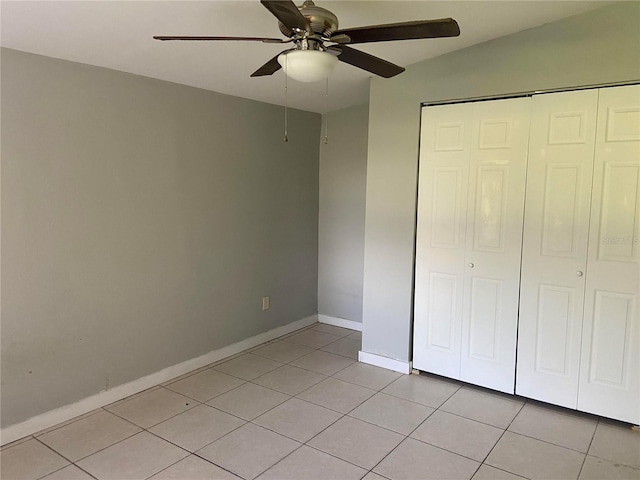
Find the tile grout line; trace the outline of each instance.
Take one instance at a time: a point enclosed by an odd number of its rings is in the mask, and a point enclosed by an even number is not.
[[[37,438],[32,439],[44,446],[46,448],[62,458],[69,463],[60,468],[53,471],[47,473],[37,478],[38,480],[43,478],[49,475],[57,472],[71,465],[76,465],[70,459],[61,453],[57,451]]]
[[[611,464],[615,464],[630,468],[635,470],[639,470],[640,472],[640,466],[631,465],[614,461],[610,459],[605,458],[595,455],[587,454],[587,456],[593,457]]]
[[[452,412],[445,410],[440,410],[440,406],[436,409],[439,410],[444,413],[451,415],[468,420],[470,420],[485,426],[487,426],[500,429],[505,431],[509,427],[504,428],[488,423],[473,418],[467,417],[461,414]]]
[[[342,336],[326,344],[319,347],[315,347],[310,345],[303,344],[291,341],[286,341],[286,338],[290,338],[290,336],[283,337],[281,340],[287,343],[292,344],[303,346],[316,350],[325,351],[325,353],[332,353],[336,355],[345,356],[347,355],[343,355],[323,350],[325,348],[339,341],[349,337],[350,333],[349,335]],[[324,334],[336,336],[337,335],[315,330],[314,331]],[[313,330],[311,327],[309,330]],[[301,331],[297,333],[302,333]],[[346,358],[351,358],[350,356]],[[358,340],[352,339],[356,341]],[[358,331],[353,331],[356,332]]]
[[[61,471],[62,470],[71,466],[77,468],[87,475],[92,479],[98,480],[97,479],[97,477],[96,477],[85,470],[73,462],[72,462],[63,467],[54,471],[48,473],[42,476],[37,478],[36,480],[40,480],[44,479],[48,476],[56,473]]]
[[[58,430],[62,428],[73,424],[84,419],[89,418],[102,412],[102,411],[106,411],[103,406],[96,409],[68,420],[68,421],[61,423],[35,433],[30,436],[36,438],[41,437],[48,434]]]
[[[84,471],[87,471],[82,468],[78,463],[109,448],[119,444],[125,441],[130,439],[135,436],[140,434],[146,432],[147,430],[134,424],[137,427],[141,429],[141,430],[134,433],[124,438],[119,440],[116,442],[101,448],[97,450],[74,461],[69,460],[71,464],[72,464]],[[50,448],[60,455],[63,456],[61,453],[51,447]],[[88,472],[85,472],[93,476],[93,475]],[[67,459],[66,457],[63,458]]]
[[[92,474],[83,468],[78,465],[75,462],[71,464],[73,465],[80,470],[85,473],[93,479],[99,480],[97,478],[97,477]]]
[[[589,453],[588,453],[596,433],[597,427],[601,421],[598,419],[594,419],[596,423],[596,427],[592,435],[586,452],[583,452],[574,448],[569,447],[565,445],[561,445],[547,440],[542,439],[523,433],[509,430],[513,422],[526,405],[530,403],[528,398],[524,403],[520,410],[516,415],[509,425],[505,430],[505,432],[508,431],[513,434],[528,438],[534,440],[550,445],[561,448],[569,450],[577,453],[585,455],[585,460]],[[572,416],[568,413],[556,412],[571,418],[577,418]],[[583,462],[584,465],[584,459]]]
[[[374,395],[364,401],[356,407],[344,415],[350,418],[364,422],[369,424],[383,429],[393,433],[408,437],[428,419],[436,411],[435,409],[420,422],[418,426],[411,430],[410,434],[405,434],[378,424],[372,422],[367,420],[352,416],[351,413],[365,403],[374,397]],[[376,392],[376,395],[383,392]],[[431,406],[426,408],[432,408]],[[416,404],[422,406],[424,405]]]
[[[178,463],[190,457],[188,456],[187,456],[180,459],[157,472],[147,477],[145,477],[145,480],[152,478],[152,477],[161,473],[172,467]]]
[[[292,362],[297,360],[314,352],[319,349],[291,342],[285,342],[284,340],[276,339],[272,343],[259,346],[253,351],[247,352],[263,358],[281,363],[284,365],[288,365]],[[303,354],[294,358],[290,360],[285,361],[276,359],[272,357],[268,357],[263,354],[257,353],[260,348],[269,346],[279,342],[284,343],[288,345],[293,346],[301,347],[310,349],[312,351]]]
[[[376,474],[378,474],[378,473],[374,471],[382,462],[396,451],[407,439],[411,437],[407,436],[402,440],[388,453],[378,462],[371,468],[370,472],[372,472]]]
[[[357,384],[334,376],[335,375],[350,367],[354,365],[354,362],[346,367],[332,375],[329,376],[295,395],[294,397],[312,404],[318,406],[334,411],[343,415],[347,415],[356,408],[360,406],[371,398],[377,394],[383,392],[381,391],[397,380],[397,378],[385,385],[380,389],[376,389]],[[319,405],[311,401],[300,398],[298,396],[323,382],[329,378],[333,378],[335,380],[350,384],[351,385],[367,389],[373,391],[375,393],[360,403],[355,407],[346,413],[335,410],[329,407],[323,405]]]
[[[266,472],[280,463],[297,451],[301,449],[306,444],[298,442],[301,444],[291,452],[270,466],[255,477],[253,478],[257,478],[262,475]],[[239,477],[242,478],[244,477]]]
[[[588,453],[595,437],[596,432],[598,427],[600,423],[599,419],[596,423],[596,427],[595,427],[585,454],[578,473],[578,477],[577,478],[579,479],[582,472],[588,456]]]
[[[199,453],[194,452],[194,453],[190,454],[204,461],[221,469],[239,478],[244,480],[244,478],[239,475],[238,475],[226,468],[213,462],[210,460],[205,458],[198,454]],[[184,457],[187,458],[189,457]]]
[[[191,400],[199,404],[205,403],[192,397],[179,392],[172,389],[167,386],[163,386],[159,385],[157,389],[163,389],[171,393],[179,395],[186,398],[187,400]]]
[[[147,430],[156,426],[175,417],[193,409],[201,405],[207,405],[204,403],[187,396],[183,395],[188,399],[196,403],[196,405],[190,406],[186,409],[181,411],[147,427],[141,426],[117,413],[107,410],[110,413],[119,417],[120,418],[129,422],[144,430]],[[167,390],[172,393],[180,394],[164,387],[160,387]]]
[[[360,362],[355,362],[339,372],[331,376],[331,377],[341,381],[372,390],[378,392],[387,387],[401,377],[394,378],[393,380],[386,384],[380,389],[373,388],[369,386],[362,385],[348,380],[336,377],[334,376],[346,369],[351,367],[355,364],[360,364]],[[361,365],[366,365],[369,367],[378,368],[382,368],[371,365],[363,364]],[[385,370],[387,369],[382,369]]]
[[[427,404],[418,402],[411,399],[406,398],[390,392],[381,391],[381,393],[392,396],[399,399],[404,400],[436,410],[438,409],[458,391],[463,387],[458,385],[458,388],[453,392],[441,403],[436,407],[432,405]],[[400,376],[389,384],[383,390],[387,388],[394,383],[405,377],[404,376]],[[429,378],[428,376],[424,378]]]
[[[36,436],[32,434],[33,435],[28,435],[9,443],[4,445],[0,448],[0,452],[3,452],[9,450],[29,441],[29,440],[37,438],[36,437]]]
[[[248,380],[246,383],[239,386],[213,398],[204,403],[206,405],[210,407],[220,411],[236,417],[247,422],[250,422],[254,419],[265,414],[278,407],[290,399],[295,397],[285,393],[254,383]],[[288,398],[255,417],[252,419],[245,419],[231,412],[226,411],[221,408],[207,403],[221,396],[231,392],[247,384],[249,384],[269,390],[282,395],[286,395]]]
[[[140,430],[125,437],[111,444],[101,448],[97,450],[74,461],[68,460],[75,465],[79,462],[93,455],[103,451],[111,447],[129,439],[145,431],[146,430],[136,424],[132,424],[141,429]],[[48,447],[56,451],[57,454],[63,455],[52,447]]]
[[[310,448],[322,453],[330,456],[337,459],[349,464],[357,467],[365,471],[365,476],[371,471],[365,467],[356,464],[351,461],[347,460],[336,455],[330,452],[327,452],[307,443],[303,444],[309,448]]]
[[[225,371],[216,369],[216,367],[219,367],[225,364],[241,358],[245,356],[251,356],[255,357],[259,360],[267,360],[279,364],[274,369],[269,370],[258,376],[261,376],[271,372],[287,364],[288,363],[266,358],[248,351],[245,351],[236,357],[213,366],[209,368],[216,372],[221,373],[238,378],[247,381],[251,381]]]
[[[237,475],[222,466],[215,463],[203,457],[196,453],[199,451],[218,440],[233,432],[237,430],[249,422],[244,421],[246,422],[242,424],[213,441],[193,452],[153,432],[145,430],[149,434],[154,436],[161,440],[166,442],[184,451],[188,454],[165,468],[151,475],[147,479],[152,477],[156,475],[162,471],[167,469],[192,455],[194,455],[201,459],[235,475]]]
[[[566,445],[561,445],[545,440],[522,433],[509,430],[510,433],[541,442],[546,444],[575,452],[584,455],[588,455],[588,452],[583,452],[570,447],[564,446]]]
[[[300,443],[299,441],[287,436],[277,432],[273,431],[266,427],[256,424],[251,420],[246,420],[242,418],[227,412],[212,407],[210,407],[233,416],[243,421],[244,423],[230,431],[210,442],[199,448],[194,454],[199,451],[211,445],[217,441],[222,439],[230,434],[243,427],[249,424],[271,431],[271,432],[297,442]],[[252,420],[269,412],[278,407],[284,403],[289,400],[285,400],[285,401],[273,407],[257,417]]]
[[[507,426],[503,431],[499,438],[487,454],[481,463],[484,464],[494,450],[495,448],[502,439],[507,431],[514,421],[516,417],[520,414],[527,402],[525,401],[520,407]],[[514,472],[508,472],[513,474],[522,476]],[[494,465],[486,464],[489,466],[493,466]],[[498,467],[493,467],[496,468]],[[508,470],[503,470],[506,471]]]
[[[149,393],[152,391],[163,387],[162,384],[157,384],[139,392],[133,394],[121,399],[106,405],[104,405],[100,408],[110,411],[108,409],[124,404],[139,397]]]
[[[478,468],[485,462],[467,456],[463,454],[449,450],[441,446],[433,444],[428,442],[411,436],[406,437],[413,440],[438,449],[455,455],[472,461],[479,464]]]
[[[141,429],[111,444],[97,450],[74,461],[71,460],[62,453],[38,438],[33,438],[66,460],[70,462],[70,464],[75,466],[92,477],[97,478],[78,465],[79,462],[93,455],[103,451],[109,448],[133,437],[147,430],[144,428],[114,413],[105,410],[105,412],[113,415],[137,428]],[[89,418],[94,415],[87,415],[75,421],[66,424],[58,428],[62,428],[73,424],[84,419]],[[68,465],[59,469],[57,471],[67,467]],[[58,430],[56,427],[52,432]],[[48,475],[56,472],[51,472],[46,475]],[[104,410],[101,406],[100,408]]]
[[[589,453],[599,426],[600,426],[601,421],[599,418],[597,421],[596,427],[592,436],[591,440],[587,449],[583,463],[581,467],[579,475],[581,475],[583,469],[586,462],[586,458],[590,456],[614,464],[618,463],[619,464],[630,468],[635,469],[640,471],[640,466],[630,465],[618,462],[615,462],[609,459],[603,458]]]

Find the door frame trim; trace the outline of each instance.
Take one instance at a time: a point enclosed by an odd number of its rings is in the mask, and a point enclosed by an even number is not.
[[[634,80],[611,83],[587,85],[568,87],[564,87],[542,90],[537,90],[518,92],[514,93],[463,98],[435,101],[421,102],[420,106],[424,107],[472,102],[499,100],[524,97],[543,94],[556,93],[589,89],[615,87],[633,85],[640,85],[640,79]]]

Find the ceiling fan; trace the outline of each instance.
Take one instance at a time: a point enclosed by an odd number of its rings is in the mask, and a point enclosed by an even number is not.
[[[328,77],[338,60],[362,69],[388,79],[403,72],[404,68],[346,45],[351,44],[458,36],[460,32],[457,22],[451,18],[397,23],[342,29],[338,29],[338,18],[329,10],[316,6],[312,0],[306,0],[301,7],[297,7],[291,0],[260,0],[262,5],[278,19],[280,31],[289,39],[254,37],[186,36],[153,36],[156,40],[209,41],[257,41],[265,43],[293,43],[294,47],[275,56],[254,72],[251,76],[256,77],[271,75],[283,68],[286,75],[300,81],[312,82]]]

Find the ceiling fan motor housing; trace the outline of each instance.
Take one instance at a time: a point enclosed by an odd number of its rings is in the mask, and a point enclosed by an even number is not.
[[[301,7],[298,8],[302,14],[308,21],[313,32],[323,37],[330,37],[332,33],[338,30],[339,25],[337,16],[330,11],[324,8],[316,6],[312,0],[306,0]],[[279,29],[284,35],[290,38],[296,34],[280,22],[279,23]]]

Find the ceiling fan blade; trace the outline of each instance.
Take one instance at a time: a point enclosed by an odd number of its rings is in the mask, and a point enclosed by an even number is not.
[[[349,47],[345,45],[336,45],[328,47],[328,49],[339,53],[338,58],[341,61],[370,72],[385,78],[389,78],[404,72],[405,68],[401,67],[382,59],[361,51]]]
[[[253,73],[252,72],[251,77],[269,76],[281,69],[281,66],[277,60],[280,54],[285,52],[281,52],[272,58]]]
[[[291,0],[261,0],[262,5],[270,11],[284,26],[293,31],[295,30],[306,31],[311,33],[309,23]]]
[[[164,41],[172,41],[176,40],[181,41],[259,41],[265,43],[285,43],[289,41],[276,38],[250,37],[233,37],[211,36],[154,36],[153,39]]]
[[[450,18],[443,19],[407,22],[361,27],[338,30],[331,36],[346,35],[352,40],[348,43],[354,44],[361,43],[415,39],[433,38],[458,36],[461,32],[456,21]]]

